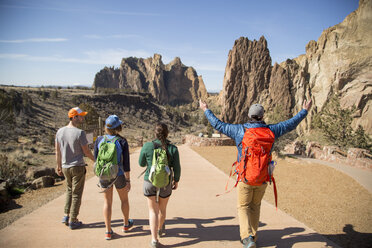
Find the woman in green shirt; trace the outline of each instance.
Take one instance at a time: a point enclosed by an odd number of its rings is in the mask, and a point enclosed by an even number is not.
[[[144,144],[141,150],[139,158],[139,165],[143,167],[147,167],[145,175],[143,188],[144,194],[147,198],[149,210],[149,220],[152,238],[151,245],[153,248],[159,247],[158,237],[165,235],[165,227],[166,209],[172,190],[177,189],[181,170],[178,150],[176,146],[172,144],[167,140],[168,134],[168,126],[162,123],[156,125],[155,131],[156,139],[151,142],[148,142]],[[149,180],[149,175],[152,164],[153,155],[155,147],[160,147],[166,151],[168,156],[168,164],[171,169],[170,178],[168,185],[160,189],[158,202],[157,199],[157,189]]]

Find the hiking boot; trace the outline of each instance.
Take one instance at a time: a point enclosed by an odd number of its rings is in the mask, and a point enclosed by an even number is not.
[[[82,226],[82,222],[77,220],[69,223],[69,228],[73,230],[74,229],[80,228]]]
[[[107,240],[111,240],[112,239],[112,235],[114,234],[113,230],[112,230],[108,232],[105,232],[105,239]]]
[[[133,227],[134,223],[134,220],[133,219],[129,219],[128,221],[128,225],[124,225],[123,228],[123,232],[125,232],[129,231],[129,229]]]
[[[153,248],[161,248],[161,245],[159,241],[151,241],[150,243],[150,247]]]
[[[69,216],[65,216],[63,217],[61,222],[67,226],[69,226]]]
[[[165,223],[164,223],[161,228],[161,229],[158,230],[158,236],[160,237],[164,237],[165,235]]]
[[[248,236],[250,237],[243,239],[242,244],[243,242],[243,248],[256,248],[256,242],[255,244],[254,239],[252,236]]]

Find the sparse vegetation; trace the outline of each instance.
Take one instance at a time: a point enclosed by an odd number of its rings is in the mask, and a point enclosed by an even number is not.
[[[8,183],[11,187],[13,186],[20,185],[25,182],[25,178],[26,166],[18,161],[13,160],[8,158],[8,156],[4,154],[0,154],[0,180],[3,181],[7,181]]]
[[[367,149],[371,152],[372,148],[371,140],[365,133],[364,129],[360,126],[354,131],[351,125],[353,120],[352,114],[354,113],[356,108],[354,107],[350,109],[342,109],[340,105],[339,98],[336,94],[330,100],[325,106],[322,111],[317,114],[314,118],[312,123],[312,127],[319,130],[327,139],[330,143],[339,147],[346,150],[347,148],[352,147]]]

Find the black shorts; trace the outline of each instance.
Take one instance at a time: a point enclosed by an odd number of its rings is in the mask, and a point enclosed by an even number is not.
[[[117,189],[121,189],[125,187],[126,185],[126,180],[124,175],[119,175],[121,176],[118,176],[114,184]],[[108,181],[104,180],[100,180],[100,184],[102,188],[108,188],[108,186],[115,180]]]

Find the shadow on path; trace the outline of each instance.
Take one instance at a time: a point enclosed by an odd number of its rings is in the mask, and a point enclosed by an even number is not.
[[[166,233],[165,237],[169,237],[184,238],[189,240],[177,244],[164,246],[165,247],[178,247],[187,246],[207,241],[236,241],[240,239],[239,234],[239,225],[222,225],[205,227],[206,224],[211,224],[235,218],[236,217],[223,217],[207,219],[189,218],[176,217],[176,218],[166,220]],[[142,236],[151,236],[150,230],[144,230],[144,226],[149,224],[148,219],[134,219],[134,227],[129,231],[122,235],[115,233],[112,239],[122,238],[126,238]],[[105,228],[104,222],[86,223],[82,228]],[[112,227],[120,227],[124,224],[121,218],[116,220],[112,220]],[[191,226],[189,227],[172,227],[172,225],[178,225]]]
[[[353,225],[347,223],[343,229],[344,233],[342,234],[335,234],[331,235],[323,234],[323,236],[336,243],[342,247],[355,248],[372,248],[372,233],[362,233],[355,231]]]

